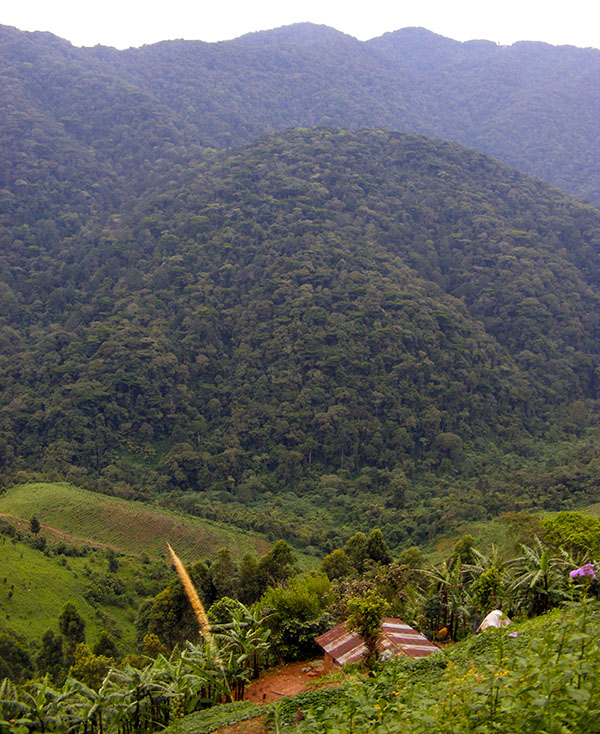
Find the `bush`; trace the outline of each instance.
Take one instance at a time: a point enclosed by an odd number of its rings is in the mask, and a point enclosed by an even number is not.
[[[304,659],[318,653],[318,649],[314,642],[314,638],[329,628],[333,621],[330,615],[324,613],[330,590],[330,582],[324,573],[310,573],[303,576],[294,577],[284,586],[270,587],[260,601],[262,612],[269,615],[266,623],[272,631],[273,652],[284,660]]]

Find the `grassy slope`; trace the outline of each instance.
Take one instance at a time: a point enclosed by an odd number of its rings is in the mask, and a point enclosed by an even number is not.
[[[433,563],[439,563],[450,555],[455,544],[463,535],[470,534],[475,538],[475,547],[485,553],[490,553],[493,545],[499,551],[501,556],[506,557],[520,553],[520,542],[530,542],[516,535],[510,525],[497,519],[476,521],[461,524],[457,529],[451,532],[437,537],[424,548],[424,552]],[[600,519],[600,503],[595,503],[586,506],[573,508],[573,511]],[[557,514],[553,512],[530,513],[537,516],[541,519]]]
[[[99,615],[98,611],[87,600],[85,590],[87,580],[83,566],[96,565],[91,558],[69,558],[65,565],[56,556],[49,556],[21,542],[14,542],[6,536],[0,536],[0,547],[2,555],[2,572],[0,582],[0,621],[29,639],[39,639],[49,627],[57,631],[57,619],[66,603],[73,602],[86,623],[86,640],[93,644],[103,627],[116,625],[122,635],[123,642],[131,642],[134,637],[133,623],[136,614],[131,607],[105,607],[103,611],[113,623],[107,622],[107,616]],[[135,570],[121,565],[119,575],[125,582],[135,574]],[[8,596],[13,586],[12,599]]]
[[[121,553],[138,555],[144,552],[150,557],[162,557],[166,551],[165,543],[169,542],[185,562],[212,557],[220,547],[228,546],[236,558],[249,551],[261,554],[267,551],[271,544],[260,536],[229,528],[221,524],[154,507],[143,503],[120,499],[78,488],[66,483],[32,483],[13,487],[0,496],[0,513],[28,520],[35,514],[42,525],[68,534],[68,541],[77,540],[109,545]]]
[[[600,520],[600,503],[595,503],[579,510],[582,513],[591,515],[596,518]]]
[[[24,532],[29,533],[29,520],[34,513],[42,523],[41,534],[52,548],[60,540],[71,546],[90,546],[85,557],[66,557],[35,550],[25,543],[0,535],[1,570],[0,575],[0,628],[5,624],[30,640],[38,639],[50,627],[57,629],[56,621],[66,602],[72,601],[86,622],[87,641],[93,643],[102,629],[106,628],[127,647],[135,635],[133,624],[140,601],[164,587],[171,575],[166,563],[144,564],[138,559],[142,552],[155,559],[164,556],[165,541],[169,541],[186,562],[212,558],[218,549],[227,545],[237,558],[249,551],[262,554],[272,545],[260,536],[229,528],[224,525],[134,502],[87,491],[65,483],[33,483],[13,487],[0,496],[0,511]],[[111,547],[120,554],[117,575],[127,590],[119,605],[93,605],[87,598],[86,589],[94,575],[107,574],[107,563],[103,546]],[[299,565],[304,569],[314,567],[316,559],[299,553]]]

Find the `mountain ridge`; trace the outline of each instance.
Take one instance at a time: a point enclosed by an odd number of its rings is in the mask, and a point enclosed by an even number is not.
[[[565,65],[544,76],[545,50],[527,44],[512,57],[481,43],[459,49],[482,60],[432,77],[407,53],[404,73],[381,52],[334,32],[334,41],[221,43],[170,42],[123,53],[104,48],[77,50],[57,40],[0,30],[0,142],[5,153],[0,163],[0,375],[0,460],[5,476],[66,477],[75,483],[108,492],[132,487],[143,500],[160,493],[187,511],[284,536],[299,545],[327,548],[352,526],[378,520],[395,544],[418,542],[440,522],[487,517],[513,506],[567,506],[592,489],[592,461],[583,437],[593,445],[600,380],[599,212],[547,185],[461,144],[390,130],[399,119],[437,129],[443,127],[438,89],[447,87],[444,126],[465,121],[491,140],[500,131],[522,156],[550,161],[552,145],[580,148],[577,126],[549,139],[542,130],[573,116],[579,55],[565,55]],[[580,126],[596,129],[582,112],[594,110],[594,67],[586,69]],[[550,465],[548,446],[569,445],[564,471]],[[570,168],[585,175],[581,157],[568,155]],[[463,96],[481,78],[487,82],[472,99]],[[462,98],[450,82],[459,68]],[[526,74],[519,59],[524,55],[533,59]],[[485,108],[486,126],[475,118]]]
[[[362,127],[406,131],[455,140],[483,151],[527,173],[543,178],[579,197],[600,205],[600,155],[596,147],[600,132],[596,111],[600,50],[526,42],[503,46],[481,41],[460,42],[418,29],[405,29],[363,42],[327,27],[300,24],[220,42],[168,41],[123,51],[98,46],[78,49],[48,34],[27,34],[4,28],[0,36],[13,39],[3,46],[5,76],[25,82],[40,70],[11,66],[11,59],[35,58],[54,71],[43,79],[50,95],[63,95],[65,85],[72,91],[78,77],[59,81],[64,72],[53,58],[57,52],[77,65],[80,75],[104,79],[114,90],[107,97],[100,84],[100,96],[83,93],[83,104],[91,107],[90,125],[101,113],[88,103],[93,100],[107,109],[131,93],[127,106],[142,105],[148,118],[157,117],[166,126],[200,146],[225,147],[246,142],[284,127],[330,125],[354,129]],[[85,127],[86,117],[76,106],[70,113]],[[100,141],[102,155],[110,154],[106,142]],[[45,102],[39,113],[53,115]],[[135,137],[129,137],[128,147],[136,147]],[[148,134],[152,129],[146,125],[139,133]],[[131,165],[138,169],[142,161],[132,160]]]

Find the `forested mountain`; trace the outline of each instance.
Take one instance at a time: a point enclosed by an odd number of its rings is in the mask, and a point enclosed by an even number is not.
[[[30,179],[14,186],[34,191],[32,200],[6,195],[0,226],[2,290],[0,452],[4,474],[33,469],[111,490],[129,485],[139,492],[200,490],[188,508],[268,531],[285,529],[296,543],[323,543],[323,513],[339,513],[345,523],[366,521],[365,506],[395,532],[393,543],[420,536],[413,517],[424,501],[430,509],[438,489],[423,490],[423,476],[468,483],[471,515],[479,516],[549,498],[572,501],[589,486],[584,477],[575,487],[549,478],[543,486],[492,487],[481,480],[485,464],[508,452],[526,453],[526,442],[574,437],[588,426],[597,401],[600,315],[598,272],[599,212],[461,145],[402,134],[321,128],[288,131],[233,151],[207,151],[168,163],[155,160],[156,175],[143,195],[134,171],[128,196],[125,178],[90,156],[90,179],[76,179],[59,162],[22,171]],[[278,516],[278,497],[288,495],[310,518],[309,529]],[[73,151],[73,165],[83,165],[87,149]],[[244,514],[243,505],[257,507],[254,519]]]
[[[287,538],[298,545],[331,547],[360,524],[380,524],[393,544],[420,540],[456,519],[490,516],[515,507],[569,505],[596,486],[594,417],[598,401],[600,216],[597,210],[462,146],[384,129],[412,130],[464,140],[598,202],[597,116],[592,114],[600,51],[522,43],[506,48],[485,42],[458,43],[419,29],[407,29],[364,43],[325,27],[302,24],[215,44],[174,41],[122,52],[107,48],[79,49],[51,35],[0,27],[0,462],[2,476],[67,478],[89,487],[143,497],[157,495],[186,510]]]
[[[487,41],[456,42],[421,29],[404,29],[363,43],[330,28],[301,24],[218,43],[171,41],[124,51],[101,47],[79,49],[51,35],[0,27],[0,70],[4,100],[1,123],[5,166],[12,166],[15,152],[40,159],[39,168],[48,168],[46,149],[50,132],[63,166],[78,161],[82,171],[108,166],[113,174],[143,181],[157,161],[172,165],[193,145],[227,146],[248,142],[268,132],[291,126],[333,125],[351,129],[374,128],[415,132],[455,140],[470,145],[526,172],[545,179],[583,199],[600,205],[600,122],[597,114],[600,65],[600,51],[523,42],[505,48]]]
[[[162,727],[188,711],[240,696],[267,649],[270,661],[312,654],[313,638],[336,618],[389,611],[457,639],[488,607],[534,615],[579,594],[588,612],[597,572],[587,560],[597,547],[598,521],[571,512],[543,520],[521,510],[561,510],[600,502],[600,210],[542,181],[541,177],[600,204],[597,101],[599,51],[531,44],[457,43],[414,28],[362,43],[331,29],[303,24],[216,44],[174,41],[122,52],[106,48],[78,49],[51,35],[0,27],[0,494],[0,536],[7,562],[0,622],[0,674],[27,681],[34,670],[66,688],[55,692],[46,677],[19,690],[4,680],[0,719],[42,729],[55,725],[84,731]],[[161,555],[166,533],[185,560],[197,557],[189,572],[208,610],[219,648],[210,643],[203,613],[194,618],[178,580],[166,583]],[[505,562],[492,546],[497,533],[531,544]],[[419,548],[434,540],[445,561],[438,569],[423,567]],[[299,563],[311,567],[323,554],[322,572],[296,577],[297,561],[287,541],[303,551]],[[489,557],[472,546],[474,525],[485,525]],[[133,642],[133,609],[138,650],[102,679]],[[206,645],[182,645],[201,622]],[[403,690],[399,679],[372,694]],[[448,556],[451,533],[462,536]]]

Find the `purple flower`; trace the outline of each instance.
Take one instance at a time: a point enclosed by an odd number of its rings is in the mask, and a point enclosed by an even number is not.
[[[592,580],[597,578],[595,567],[593,563],[587,563],[582,566],[576,569],[572,570],[569,574],[570,578],[574,579],[581,578],[588,578]]]
[[[510,632],[508,636],[512,638],[515,638],[519,636],[519,633],[517,632]]]

